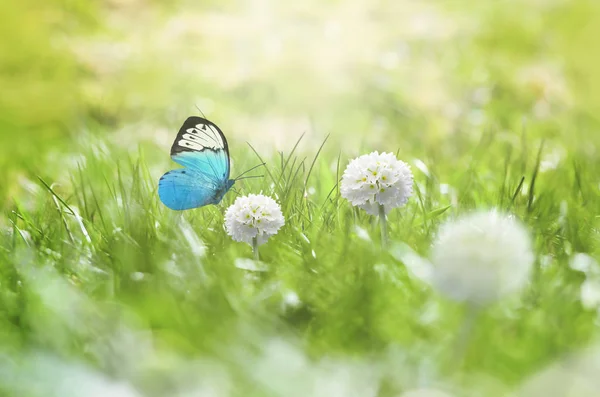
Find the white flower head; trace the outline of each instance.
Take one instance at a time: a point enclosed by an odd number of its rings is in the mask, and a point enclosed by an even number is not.
[[[341,183],[341,194],[353,205],[366,210],[369,214],[376,215],[380,204],[385,207],[386,213],[397,207],[405,206],[413,191],[413,176],[409,166],[395,157],[392,153],[380,153],[376,151],[369,154],[361,156],[352,160],[347,167],[343,175]]]
[[[476,304],[486,304],[517,290],[525,285],[529,277],[534,257],[532,250],[530,237],[524,226],[512,216],[508,216],[494,211],[471,214],[442,225],[432,249],[431,259],[434,267],[432,283],[439,291],[453,299]]]
[[[251,245],[253,237],[257,237],[258,244],[262,244],[266,242],[268,238],[276,234],[285,222],[281,209],[278,203],[269,196],[250,194],[247,196],[238,197],[234,203],[227,210],[225,214],[225,225],[227,233],[236,241],[245,242]]]

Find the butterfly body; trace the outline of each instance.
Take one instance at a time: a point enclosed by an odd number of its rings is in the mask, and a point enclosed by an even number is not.
[[[212,204],[218,204],[233,185],[235,181],[229,178],[230,172],[230,165],[228,145],[223,133],[215,124],[201,117],[191,116],[183,124],[171,148],[171,158],[185,168],[169,171],[160,178],[158,191],[161,201],[169,208],[175,210],[185,210]]]

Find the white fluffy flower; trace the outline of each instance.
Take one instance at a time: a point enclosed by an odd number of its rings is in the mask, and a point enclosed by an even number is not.
[[[228,234],[235,240],[252,244],[252,238],[257,237],[258,244],[263,244],[283,226],[285,222],[281,209],[278,203],[270,197],[259,195],[250,194],[250,195],[237,198],[233,205],[228,208],[225,214],[225,226]]]
[[[432,250],[432,261],[434,266],[433,285],[451,298],[476,304],[485,304],[523,287],[529,277],[534,257],[528,232],[514,217],[501,214],[495,211],[475,213],[445,224],[440,229]]]
[[[409,166],[405,163],[397,159],[393,153],[380,153],[376,151],[369,154],[361,156],[351,161],[344,172],[341,183],[341,193],[353,206],[358,206],[373,215],[377,215],[379,204],[384,205],[387,214],[391,209],[405,205],[412,194],[413,184],[413,176]]]

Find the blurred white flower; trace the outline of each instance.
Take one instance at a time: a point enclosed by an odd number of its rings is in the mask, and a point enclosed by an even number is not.
[[[245,242],[251,244],[254,237],[257,237],[258,244],[263,244],[283,226],[285,222],[281,209],[278,203],[270,197],[259,195],[250,194],[250,195],[237,198],[233,205],[228,208],[225,214],[225,226],[228,234],[236,241]]]
[[[585,280],[580,287],[580,300],[584,308],[588,310],[600,310],[600,268],[598,262],[590,255],[583,253],[576,253],[570,260],[569,265],[571,269],[581,272],[585,275]]]
[[[528,279],[534,258],[528,232],[515,218],[493,211],[475,213],[445,224],[441,227],[432,249],[432,262],[434,266],[433,285],[450,298],[475,304],[486,304],[524,286]]]
[[[327,359],[315,361],[308,356],[300,345],[279,339],[272,339],[261,345],[261,355],[258,357],[250,355],[245,358],[244,363],[250,369],[248,373],[257,385],[269,391],[269,395],[292,397],[377,397],[380,380],[380,371],[371,363],[354,360],[346,361]]]
[[[590,310],[597,310],[600,306],[600,281],[593,278],[589,278],[581,284],[580,295],[580,299],[582,304],[585,309]]]
[[[571,269],[584,273],[588,278],[589,276],[596,277],[600,277],[600,267],[598,263],[594,258],[587,254],[583,253],[576,253],[570,260],[569,265]]]
[[[413,188],[413,176],[409,166],[405,163],[397,159],[393,153],[380,153],[376,151],[369,154],[361,156],[351,161],[344,172],[341,183],[341,194],[353,205],[366,210],[369,214],[376,215],[380,204],[384,206],[387,214],[391,209],[405,205],[412,194]]]
[[[19,357],[17,366],[17,360],[6,360],[0,372],[0,382],[9,395],[21,396],[44,397],[139,397],[143,396],[135,388],[125,381],[113,379],[83,364],[65,361],[60,358],[43,353],[36,352]]]
[[[553,364],[527,379],[511,396],[518,397],[567,397],[596,396],[600,395],[600,379],[597,375],[600,371],[600,347],[596,345],[569,354]]]

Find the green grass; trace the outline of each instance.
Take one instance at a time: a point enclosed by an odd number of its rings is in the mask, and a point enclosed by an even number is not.
[[[580,159],[565,159],[572,166],[537,174],[534,195],[528,194],[536,177],[536,160],[517,155],[501,163],[508,146],[473,158],[467,155],[454,160],[453,167],[439,168],[436,164],[451,164],[443,153],[431,155],[429,177],[415,169],[418,193],[406,208],[393,211],[389,223],[392,242],[404,242],[425,255],[440,220],[473,208],[497,207],[520,215],[534,232],[537,254],[551,256],[543,269],[537,260],[534,280],[521,299],[489,308],[477,322],[464,363],[459,369],[453,365],[453,338],[463,320],[459,309],[407,274],[402,263],[379,248],[378,225],[362,212],[353,209],[339,195],[336,185],[337,173],[312,153],[302,154],[302,141],[296,152],[268,158],[264,180],[247,180],[237,187],[241,193],[260,192],[279,198],[287,225],[260,250],[268,270],[257,273],[236,268],[236,260],[252,257],[250,246],[230,240],[223,228],[223,211],[236,195],[230,191],[222,204],[179,214],[164,208],[156,196],[156,179],[147,166],[156,161],[165,172],[170,166],[166,154],[154,148],[131,155],[109,145],[103,154],[79,149],[85,164],[73,165],[59,182],[46,174],[31,182],[34,192],[18,199],[7,217],[10,224],[2,236],[2,313],[0,326],[4,348],[14,356],[48,349],[59,357],[84,362],[120,378],[124,374],[120,357],[135,353],[138,340],[109,352],[88,351],[90,346],[106,343],[124,332],[147,333],[154,350],[134,366],[133,384],[149,395],[167,395],[174,368],[168,360],[213,360],[234,373],[232,381],[239,395],[269,395],[269,379],[255,379],[252,362],[263,360],[263,345],[273,338],[283,338],[312,358],[339,357],[346,366],[346,361],[376,362],[375,379],[384,379],[390,393],[412,385],[399,382],[394,371],[412,371],[428,362],[439,380],[473,370],[490,374],[511,386],[563,353],[591,341],[597,316],[582,309],[578,301],[579,275],[568,268],[570,254],[594,247],[596,218],[588,216],[597,200],[579,186],[590,186],[591,166]],[[232,143],[236,173],[258,162],[250,150]],[[452,195],[441,195],[438,181],[451,182]],[[365,229],[373,241],[364,241],[354,232],[357,227]],[[285,305],[288,293],[297,294],[300,305]],[[335,152],[325,145],[319,157],[335,159]],[[569,208],[562,221],[559,216],[561,201]],[[264,363],[270,372],[287,363]],[[400,357],[406,360],[399,369],[390,370]],[[348,159],[341,156],[339,165],[342,171]],[[305,185],[314,189],[314,194],[305,195]],[[533,146],[540,143],[526,138],[524,143]],[[466,170],[457,177],[456,169]]]
[[[74,396],[114,395],[119,396],[395,396],[420,386],[438,387],[460,396],[505,395],[557,360],[594,342],[598,333],[598,312],[582,308],[579,289],[585,277],[568,266],[577,252],[600,258],[598,233],[600,209],[597,102],[593,93],[598,60],[568,41],[583,34],[572,18],[595,17],[600,9],[591,2],[566,3],[550,9],[531,2],[515,17],[512,2],[472,8],[457,3],[436,5],[451,17],[469,18],[481,24],[476,33],[467,31],[443,43],[408,39],[412,57],[407,70],[417,76],[424,66],[440,68],[439,91],[446,95],[433,104],[420,97],[432,81],[416,88],[403,73],[363,63],[352,69],[353,85],[342,92],[327,88],[317,73],[301,76],[289,65],[226,89],[219,82],[173,72],[147,47],[111,77],[76,72],[79,60],[52,50],[49,64],[63,71],[48,79],[25,74],[15,79],[34,91],[38,82],[49,83],[34,108],[44,109],[37,121],[22,110],[28,93],[0,109],[0,140],[6,171],[1,179],[0,294],[0,395],[9,397]],[[485,309],[475,321],[463,358],[456,355],[457,337],[467,317],[463,306],[447,300],[408,271],[398,248],[404,244],[426,258],[440,222],[474,209],[496,208],[516,214],[532,232],[536,259],[530,285],[523,291]],[[209,115],[228,135],[234,176],[265,160],[264,178],[242,181],[217,205],[176,214],[159,203],[157,178],[173,167],[167,149],[183,119],[191,113],[199,91],[217,105]],[[393,152],[413,166],[416,192],[407,206],[389,215],[390,250],[381,250],[378,221],[341,199],[337,183],[350,158],[376,150]],[[238,194],[261,193],[273,196],[281,205],[287,224],[259,250],[266,269],[252,271],[241,268],[252,255],[250,246],[232,241],[223,228],[223,214]],[[277,152],[251,121],[303,117],[308,114],[312,127],[304,137],[278,127],[276,134],[285,136],[285,150]],[[555,76],[540,82],[541,70],[521,79],[524,68],[560,62],[569,96]],[[198,61],[216,56],[213,48],[203,41],[190,56]],[[38,44],[56,27],[38,24],[31,37]],[[72,97],[51,101],[66,78]],[[548,94],[551,110],[537,114],[535,104]],[[96,97],[85,90],[91,80],[106,90]],[[448,103],[458,106],[458,115],[446,113]],[[172,52],[185,49],[186,43],[174,42]],[[78,8],[78,19],[95,13]],[[392,32],[383,47],[395,41]],[[0,82],[14,75],[3,73]],[[3,52],[18,53],[14,46]]]

